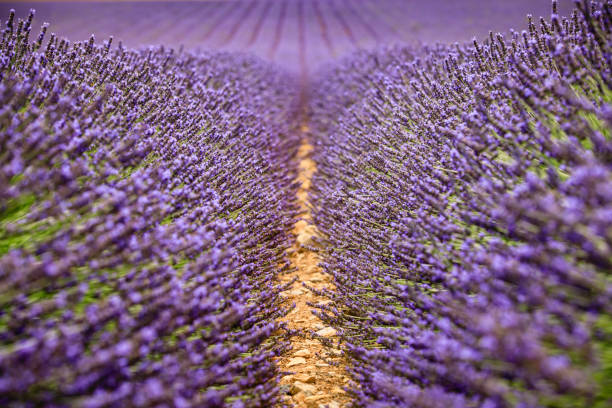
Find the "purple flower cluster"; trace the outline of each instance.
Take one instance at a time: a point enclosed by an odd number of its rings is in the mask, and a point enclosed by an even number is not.
[[[612,402],[612,132],[612,3],[583,2],[567,18],[558,16],[555,1],[551,20],[529,21],[528,30],[503,35],[490,33],[488,41],[413,49],[406,47],[359,53],[323,74],[312,89],[314,156],[318,169],[313,181],[314,221],[322,234],[317,243],[325,270],[334,277],[335,290],[325,292],[333,302],[319,307],[318,315],[338,329],[351,365],[349,369],[354,381],[350,391],[359,407],[605,407]]]
[[[299,143],[291,126],[295,96],[293,79],[252,57],[178,52],[159,47],[134,51],[111,47],[112,39],[100,45],[93,41],[70,43],[52,35],[45,41],[46,25],[38,37],[32,35],[32,17],[19,21],[11,12],[0,45],[0,406],[77,406],[88,407],[135,406],[185,407],[196,406],[272,406],[278,401],[277,370],[271,359],[287,349],[287,334],[275,319],[287,312],[281,302],[276,276],[289,265],[285,252],[294,242],[289,232],[296,216],[293,157]]]

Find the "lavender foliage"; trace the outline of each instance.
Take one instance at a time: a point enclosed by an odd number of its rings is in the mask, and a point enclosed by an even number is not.
[[[53,36],[45,41],[46,25],[37,37],[32,31],[32,14],[23,21],[10,14],[0,46],[0,406],[92,407],[123,406],[273,406],[278,400],[277,371],[271,359],[287,349],[287,336],[275,319],[287,312],[280,299],[276,276],[289,265],[285,253],[294,240],[288,233],[296,215],[293,157],[298,141],[290,126],[294,96],[292,79],[254,58],[237,55],[175,52],[162,47],[134,50],[112,47],[111,41],[74,43]]]
[[[571,16],[559,17],[556,7],[550,20],[530,21],[527,30],[506,36],[491,33],[487,42],[419,48],[401,47],[359,53],[323,74],[312,90],[313,133],[318,170],[313,180],[314,221],[321,233],[318,245],[324,269],[334,277],[335,291],[323,291],[333,302],[319,307],[318,315],[338,329],[351,363],[349,370],[354,382],[349,389],[358,407],[605,407],[612,402],[612,163],[612,78],[611,74],[612,4],[608,2],[578,3]]]

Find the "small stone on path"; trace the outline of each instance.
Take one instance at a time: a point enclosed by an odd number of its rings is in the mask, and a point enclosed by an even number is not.
[[[305,234],[299,234],[296,241],[301,245],[306,245],[310,243],[311,241],[312,235],[304,233]]]
[[[320,395],[316,395],[310,396],[305,398],[305,402],[309,403],[307,402],[319,401],[319,400],[327,398],[329,396],[326,394],[318,394]]]
[[[326,328],[320,330],[316,332],[316,334],[322,337],[331,337],[336,335],[337,333],[338,332],[334,329],[330,327],[326,327]]]
[[[301,365],[306,363],[306,360],[303,358],[301,357],[291,358],[287,365],[287,367],[293,367],[291,366]]]
[[[324,394],[320,394],[322,395],[317,395],[306,397],[304,401],[305,401],[307,407],[310,408],[318,408],[319,404],[318,401],[320,401],[328,397],[328,395]]]
[[[309,280],[314,283],[322,282],[324,281],[324,277],[322,275],[319,274],[311,276]]]
[[[293,397],[293,401],[299,403],[303,403],[306,396],[302,393],[301,392],[296,394]]]
[[[339,387],[334,387],[332,391],[335,394],[345,394],[346,392],[345,390]]]
[[[311,353],[310,351],[306,349],[302,349],[294,353],[294,356],[299,357],[306,357],[311,355]]]
[[[294,395],[299,393],[303,393],[305,396],[309,396],[315,393],[316,392],[316,388],[314,385],[308,384],[298,381],[294,382],[291,387],[290,393]]]
[[[301,382],[310,384],[315,382],[316,381],[316,377],[314,375],[308,374],[299,374],[294,377],[296,380]]]

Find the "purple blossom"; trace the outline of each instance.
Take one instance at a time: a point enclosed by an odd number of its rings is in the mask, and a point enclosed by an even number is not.
[[[287,335],[275,318],[286,313],[275,278],[288,264],[286,253],[293,240],[287,227],[296,217],[293,157],[299,142],[292,126],[296,93],[293,79],[253,57],[224,54],[175,52],[162,47],[132,50],[96,44],[93,37],[88,42],[71,44],[54,36],[45,43],[46,25],[34,44],[27,39],[33,14],[24,22],[11,15],[0,48],[0,304],[0,405],[89,406],[213,406],[240,399],[244,407],[273,406],[279,399],[277,368],[270,361],[288,347]]]
[[[610,2],[579,3],[572,17],[560,17],[555,11],[551,22],[542,19],[539,28],[530,17],[528,30],[505,38],[491,33],[487,42],[417,47],[399,46],[358,53],[320,74],[311,91],[312,133],[318,170],[313,181],[314,222],[322,233],[318,243],[324,270],[333,276],[336,290],[324,292],[333,301],[316,313],[338,329],[349,360],[348,370],[354,381],[350,388],[356,406],[415,407],[606,406],[610,385],[600,379],[609,374],[611,288],[612,245],[609,192],[612,185],[610,126]]]

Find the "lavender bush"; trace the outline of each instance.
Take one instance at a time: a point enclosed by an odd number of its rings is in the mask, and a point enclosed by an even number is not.
[[[90,407],[121,406],[272,406],[277,400],[276,370],[270,359],[287,348],[287,336],[274,319],[286,313],[274,278],[289,265],[284,251],[294,242],[288,233],[296,215],[293,157],[298,141],[290,125],[294,96],[292,79],[251,57],[223,54],[179,53],[159,47],[134,51],[91,41],[73,44],[52,36],[44,42],[46,25],[38,37],[32,37],[32,16],[18,21],[11,12],[0,46],[0,406]]]
[[[314,221],[322,234],[317,246],[322,255],[324,269],[334,277],[336,291],[323,291],[333,302],[319,308],[320,317],[339,328],[354,382],[349,389],[358,407],[605,407],[612,402],[612,233],[612,97],[611,54],[612,6],[608,2],[580,3],[570,17],[558,16],[555,3],[552,18],[535,22],[530,16],[528,29],[505,36],[491,34],[487,42],[416,49],[402,47],[359,53],[323,74],[313,89],[312,126],[318,170],[313,183]]]

